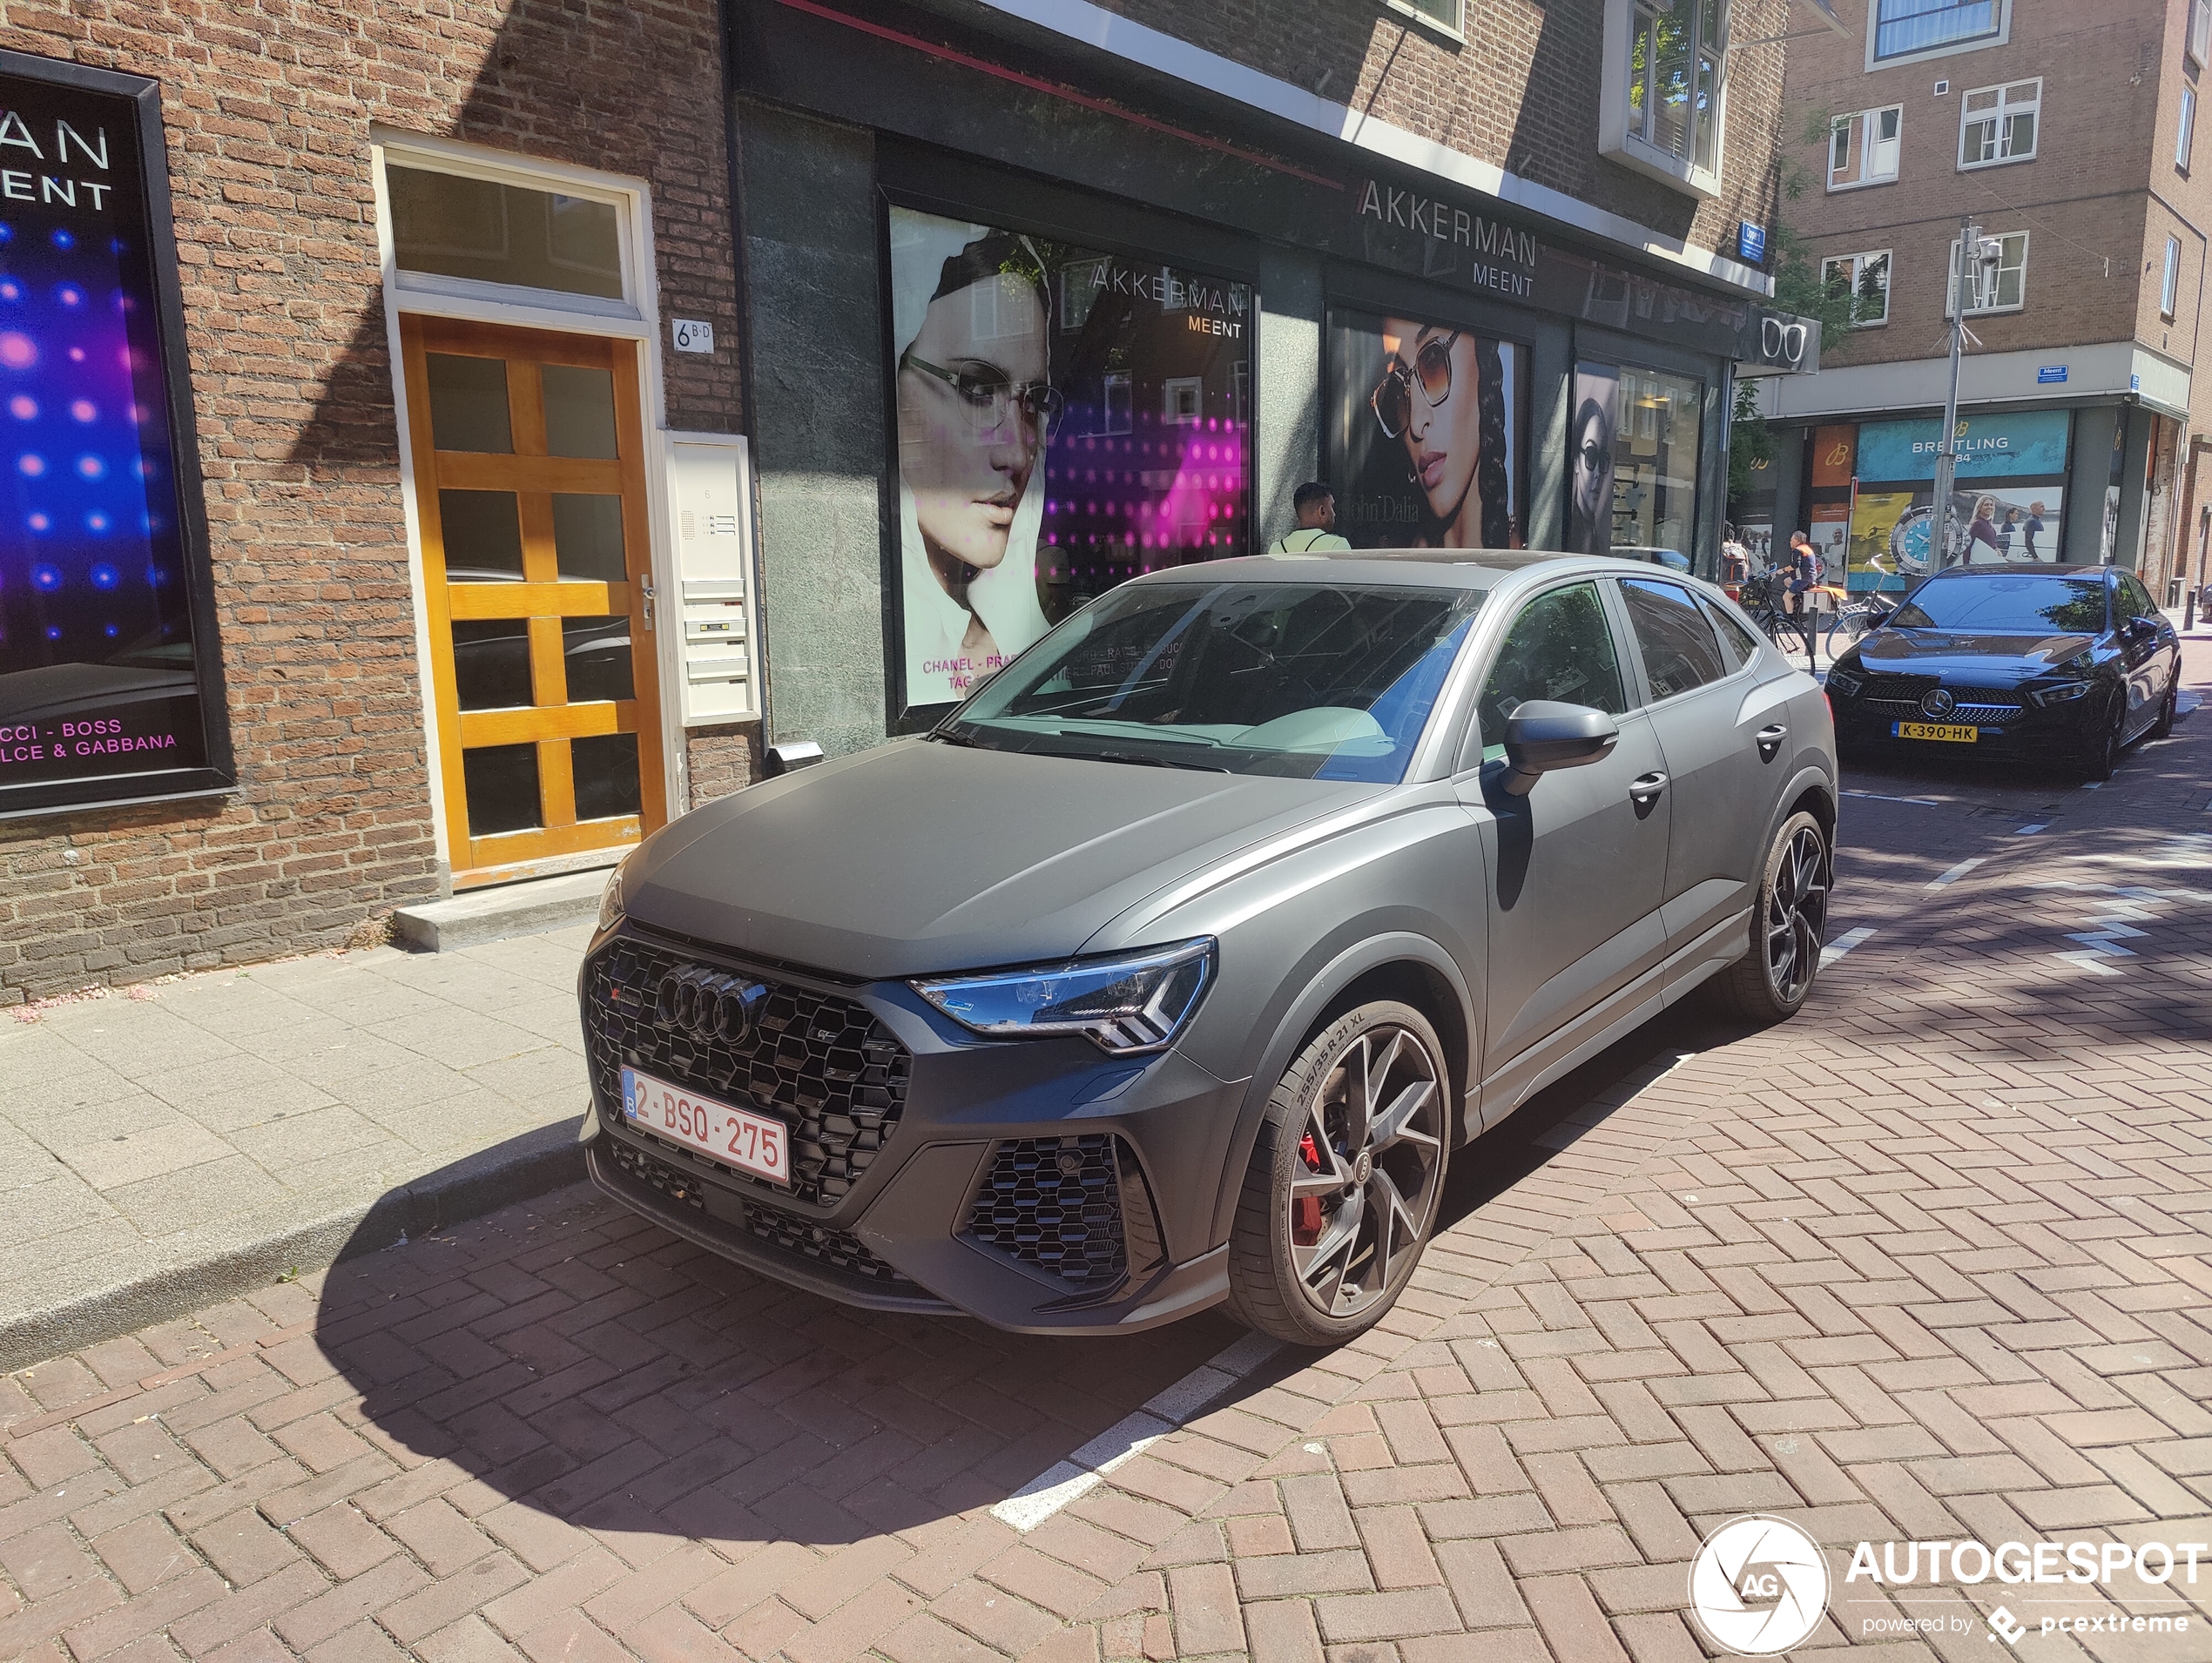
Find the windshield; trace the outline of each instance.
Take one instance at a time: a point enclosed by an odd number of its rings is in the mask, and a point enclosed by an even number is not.
[[[981,688],[939,733],[957,742],[1112,762],[1338,780],[1394,783],[1401,778],[1483,595],[1465,590],[1269,583],[1132,585],[1112,592],[1067,621]]]
[[[2077,577],[2032,575],[1939,576],[1923,584],[1890,621],[1897,628],[1932,628],[1986,634],[2048,635],[2060,632],[2101,635],[2107,629],[2106,581],[2101,576]]]

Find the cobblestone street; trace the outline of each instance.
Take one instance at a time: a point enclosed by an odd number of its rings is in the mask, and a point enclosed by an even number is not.
[[[1684,1613],[1687,1565],[1704,1532],[1737,1512],[1780,1513],[1827,1547],[1834,1592],[1808,1651],[1851,1644],[1857,1657],[1992,1659],[1989,1612],[2008,1606],[2030,1658],[2212,1660],[2212,1561],[2138,1599],[2134,1585],[1889,1589],[1844,1574],[1858,1541],[2212,1541],[2212,718],[2198,713],[2098,790],[1942,769],[1851,773],[1830,968],[1798,1020],[1749,1034],[1685,1008],[1649,1025],[1457,1157],[1444,1229],[1407,1297],[1367,1340],[1325,1356],[1268,1348],[1216,1314],[1129,1340],[1025,1340],[968,1323],[865,1316],[752,1279],[576,1188],[0,1380],[0,1656],[435,1663],[884,1660],[1205,1658],[1675,1663],[1708,1653]],[[2040,1628],[2114,1608],[2189,1620],[2185,1633],[2044,1633]],[[2195,642],[2184,684],[2212,680],[2212,645]],[[1900,1619],[1962,1619],[1915,1635]]]

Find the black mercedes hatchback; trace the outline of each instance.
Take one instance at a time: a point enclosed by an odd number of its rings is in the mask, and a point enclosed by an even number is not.
[[[2121,751],[2142,737],[2163,737],[2174,722],[2180,666],[2178,636],[2141,581],[2130,573],[2104,567],[2008,564],[1953,569],[1930,578],[1912,591],[1886,623],[1837,658],[1825,682],[1841,750],[1991,755],[2053,762],[2098,781],[2110,778]]]

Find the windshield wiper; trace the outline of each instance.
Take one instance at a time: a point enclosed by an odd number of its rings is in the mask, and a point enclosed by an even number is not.
[[[1049,753],[1133,765],[1140,765],[1224,774],[1231,774],[1232,771],[1224,766],[1178,758],[1112,751]]]
[[[986,744],[979,739],[948,730],[937,730],[927,736],[933,740],[958,747],[991,751],[1001,750],[999,746]]]

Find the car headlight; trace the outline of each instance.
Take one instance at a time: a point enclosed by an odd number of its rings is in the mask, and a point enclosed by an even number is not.
[[[974,1033],[1006,1038],[1082,1034],[1111,1054],[1157,1052],[1170,1045],[1197,1008],[1214,977],[1217,943],[1211,937],[1136,953],[1017,969],[914,980],[910,985],[935,1007]]]
[[[1832,691],[1854,697],[1864,687],[1864,677],[1851,670],[1831,666],[1824,684]]]
[[[2091,683],[2085,682],[2074,682],[2031,691],[2030,696],[2038,705],[2046,707],[2079,699],[2090,691]]]
[[[634,854],[626,856],[616,865],[610,873],[600,899],[597,928],[603,932],[611,927],[622,918],[624,911],[624,871]]]

